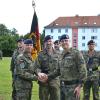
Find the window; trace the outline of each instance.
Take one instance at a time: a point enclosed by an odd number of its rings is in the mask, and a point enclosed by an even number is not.
[[[97,43],[95,43],[96,48],[97,47]]]
[[[53,29],[51,29],[51,33],[53,33]]]
[[[76,43],[76,39],[74,39],[73,42]]]
[[[58,38],[59,40],[61,36],[58,36]]]
[[[91,36],[91,39],[97,39],[97,36]]]
[[[82,32],[85,33],[85,28],[84,29],[83,27]]]
[[[97,33],[97,28],[93,28],[90,30],[94,33]]]
[[[76,48],[76,46],[72,46],[75,48]]]
[[[66,28],[65,31],[65,33],[68,33],[68,28]]]
[[[58,29],[58,33],[61,33],[61,29]]]
[[[82,47],[85,47],[85,43],[82,43]]]
[[[82,36],[82,40],[85,40],[85,36]]]

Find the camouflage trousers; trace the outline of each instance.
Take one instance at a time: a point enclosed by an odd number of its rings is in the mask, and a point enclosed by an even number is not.
[[[61,85],[61,91],[60,89],[61,96],[61,100],[79,100],[81,99],[77,99],[75,93],[74,95],[74,91],[77,85],[75,84],[73,85]]]
[[[16,96],[14,100],[31,100],[31,97],[32,89],[19,89],[21,90],[16,90]]]
[[[55,81],[54,83],[52,82],[53,83],[43,84],[39,84],[39,100],[60,100],[60,83],[59,83]]]
[[[12,100],[16,100],[16,92],[14,84],[14,81],[13,83],[12,86],[13,84],[12,89]]]
[[[84,92],[83,96],[83,100],[90,100],[90,91],[92,87],[93,99],[94,100],[100,100],[99,95],[99,85],[98,80],[94,80],[96,81],[87,81],[84,83],[83,90],[83,94]]]

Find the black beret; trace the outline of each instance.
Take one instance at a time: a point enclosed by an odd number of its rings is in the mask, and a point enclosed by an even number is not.
[[[24,42],[24,39],[18,39],[17,42]]]
[[[69,36],[66,34],[65,34],[60,37],[60,41],[63,39],[69,39]]]
[[[57,41],[54,41],[54,44],[59,43],[59,40],[55,40]]]
[[[24,42],[24,44],[33,44],[33,40],[31,39],[26,39]]]
[[[44,43],[45,42],[50,39],[52,39],[52,36],[51,35],[47,35],[44,39]]]
[[[92,40],[91,40],[89,41],[88,41],[87,45],[94,44],[96,43]]]

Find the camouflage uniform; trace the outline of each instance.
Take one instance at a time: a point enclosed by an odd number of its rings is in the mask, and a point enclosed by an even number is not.
[[[54,50],[53,53],[50,55],[48,54],[46,49],[44,49],[44,50],[40,52],[36,60],[35,64],[36,68],[37,68],[36,73],[40,72],[44,73],[48,75],[48,81],[45,83],[43,83],[39,81],[39,99],[42,100],[60,100],[60,82],[59,77],[57,77],[58,75],[56,70],[58,66],[58,52],[57,54]]]
[[[98,68],[100,65],[100,53],[95,51],[94,52],[92,56],[89,56],[88,51],[84,52],[83,53],[84,57],[86,62],[87,68],[88,73],[86,82],[84,83],[83,92],[84,90],[84,95],[83,100],[89,100],[90,96],[90,90],[92,86],[93,96],[93,100],[100,100],[99,97],[99,86],[98,82],[99,78],[99,72]]]
[[[62,54],[59,61],[60,65],[60,72],[61,76],[60,76],[62,83],[62,87],[61,91],[62,89],[62,94],[61,94],[63,98],[61,99],[64,100],[78,100],[76,97],[76,95],[74,93],[75,88],[85,80],[86,76],[86,69],[85,62],[82,55],[78,50],[70,48],[70,49],[67,50],[62,52]]]
[[[15,99],[16,93],[15,89],[14,80],[15,80],[14,77],[14,70],[16,63],[17,56],[23,52],[24,51],[21,51],[17,48],[14,52],[12,56],[10,68],[10,70],[12,73],[12,99],[16,100]]]
[[[34,74],[33,62],[31,56],[30,54],[30,57],[27,53],[23,52],[25,53],[19,55],[17,58],[17,62],[15,63],[17,63],[14,70],[15,76],[14,74],[15,79],[15,83],[16,95],[16,100],[31,100],[32,85],[32,80],[34,80],[34,77],[33,72]]]

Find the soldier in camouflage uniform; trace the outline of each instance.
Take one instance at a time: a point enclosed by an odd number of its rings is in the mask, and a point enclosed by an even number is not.
[[[54,43],[54,49],[57,50],[55,51],[59,53],[60,56],[62,52],[60,49],[60,41],[59,40],[55,40]],[[61,81],[60,84],[60,97],[61,99],[59,100],[63,100],[63,93],[62,89],[63,85]]]
[[[95,49],[95,42],[92,40],[90,40],[87,45],[88,45],[89,50],[85,52],[83,52],[83,55],[85,59],[86,63],[86,65],[88,73],[86,82],[84,84],[83,91],[84,93],[83,100],[90,100],[90,91],[92,87],[93,99],[94,100],[100,100],[99,97],[99,82],[98,84],[99,76],[99,72],[98,68],[100,65],[100,53],[96,51],[95,51],[94,47]]]
[[[78,50],[74,49],[73,50],[70,46],[70,43],[69,36],[65,34],[63,35],[62,35],[60,39],[61,45],[63,49],[63,51],[59,60],[60,74],[62,75],[60,76],[62,84],[63,84],[61,89],[62,93],[63,94],[61,94],[63,98],[62,100],[79,100],[80,98],[80,92],[82,84],[86,78],[87,74],[86,73],[86,67],[84,59],[82,55]]]
[[[54,49],[59,53],[61,53],[60,47],[60,43],[59,40],[55,40],[54,43]]]
[[[16,59],[18,55],[23,53],[24,49],[24,43],[23,39],[18,39],[17,42],[17,49],[15,49],[14,53],[13,53],[11,61],[10,70],[12,74],[12,99],[15,100],[16,93],[15,89],[14,80],[15,80],[14,75],[14,70],[16,63]]]
[[[34,69],[33,64],[35,63],[33,63],[31,54],[33,47],[33,43],[31,39],[27,39],[26,41],[25,39],[24,46],[25,50],[24,50],[23,54],[18,55],[17,59],[17,63],[14,70],[15,75],[14,77],[16,78],[15,81],[16,98],[16,100],[31,100],[32,85],[32,81],[34,80],[34,76],[33,72],[34,74]]]
[[[39,83],[39,99],[42,100],[60,100],[60,82],[59,77],[56,76],[58,76],[56,72],[56,70],[58,66],[58,58],[59,56],[57,52],[55,52],[55,50],[53,48],[53,44],[52,37],[49,35],[47,35],[44,40],[45,45],[45,49],[39,53],[38,57],[37,58],[35,64],[36,69],[37,67],[36,72],[37,74],[39,78],[38,77]],[[43,78],[45,79],[45,81],[41,81],[43,80]],[[43,75],[41,74],[46,74],[44,75]],[[45,75],[47,75],[47,77],[45,76]],[[46,78],[45,78],[43,77],[46,77]]]

